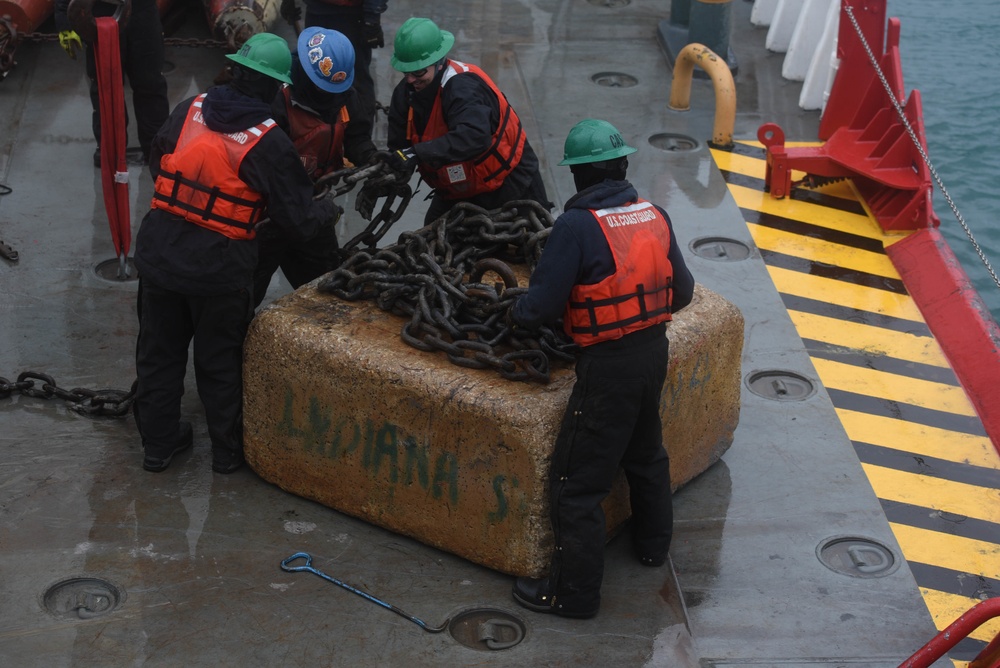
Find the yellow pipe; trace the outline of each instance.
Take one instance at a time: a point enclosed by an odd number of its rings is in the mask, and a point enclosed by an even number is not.
[[[676,111],[688,111],[690,107],[690,97],[694,66],[699,65],[712,79],[716,100],[716,110],[713,131],[713,144],[721,148],[732,147],[736,108],[736,95],[733,77],[726,62],[707,47],[697,43],[691,43],[684,47],[678,55],[675,63],[670,95],[669,108]]]

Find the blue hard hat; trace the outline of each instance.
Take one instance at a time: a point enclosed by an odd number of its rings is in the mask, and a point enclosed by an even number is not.
[[[340,93],[350,89],[354,79],[355,52],[352,45],[346,36],[337,31],[316,27],[310,27],[302,31],[297,41],[297,52],[301,65],[311,81],[321,90],[332,93]]]

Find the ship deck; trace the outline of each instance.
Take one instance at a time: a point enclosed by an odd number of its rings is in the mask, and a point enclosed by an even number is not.
[[[754,140],[761,122],[777,121],[791,140],[814,140],[820,115],[797,108],[799,85],[780,78],[781,56],[764,49],[765,29],[749,25],[750,2],[733,2],[733,47],[738,56],[736,148],[729,153],[710,149],[715,100],[709,81],[695,79],[691,112],[667,110],[671,71],[655,30],[668,13],[662,1],[508,0],[434,4],[394,0],[383,21],[388,39],[409,15],[428,15],[457,36],[453,56],[479,64],[495,78],[525,122],[552,200],[560,205],[574,192],[569,170],[557,167],[567,129],[585,116],[609,119],[638,147],[628,174],[641,193],[668,209],[697,281],[739,306],[746,319],[743,378],[780,373],[802,396],[767,398],[744,386],[741,417],[733,445],[719,462],[676,494],[673,569],[647,570],[632,562],[625,540],[608,545],[603,611],[590,621],[550,618],[521,609],[510,599],[510,578],[279,490],[247,468],[227,477],[211,473],[206,425],[190,370],[182,410],[195,426],[195,447],[160,475],[141,471],[139,439],[132,420],[82,417],[61,400],[15,395],[0,399],[0,584],[0,652],[8,665],[496,665],[583,665],[745,667],[895,667],[967,608],[999,589],[997,493],[1000,459],[883,250],[896,239],[882,235],[846,183],[776,202],[763,193],[763,152]],[[23,42],[13,71],[0,85],[0,182],[12,190],[0,198],[0,238],[20,254],[16,262],[0,260],[0,375],[11,380],[25,370],[51,375],[61,388],[128,388],[134,377],[135,281],[114,279],[115,262],[90,130],[90,106],[83,69],[50,40]],[[509,649],[488,651],[468,646],[467,629],[431,634],[410,620],[310,574],[282,572],[280,562],[296,552],[309,552],[316,568],[434,626],[467,610],[498,611],[524,624],[525,638]],[[208,87],[226,62],[220,49],[170,44],[168,82],[173,104]],[[133,231],[147,208],[153,187],[146,169],[130,167]],[[999,629],[986,626],[937,665],[965,665]],[[397,79],[385,48],[374,59],[378,98],[385,104]],[[117,595],[116,610],[80,616],[65,597],[99,596]],[[722,240],[749,248],[747,257],[729,262],[695,250]],[[200,10],[190,9],[172,38],[209,38]],[[419,226],[425,205],[420,193],[390,235]],[[694,140],[689,150],[661,150],[664,135]],[[348,193],[345,241],[359,231]],[[882,555],[860,570],[847,552]],[[279,276],[271,284],[269,300],[290,290]],[[75,579],[76,587],[47,597],[51,585]],[[384,145],[384,122],[376,129],[376,143]]]

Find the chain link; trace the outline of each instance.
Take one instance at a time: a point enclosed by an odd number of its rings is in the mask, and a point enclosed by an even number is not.
[[[576,346],[557,328],[544,327],[532,332],[513,326],[506,316],[515,299],[528,290],[519,286],[508,262],[524,263],[534,268],[553,224],[551,214],[535,201],[512,201],[499,209],[490,211],[465,202],[454,205],[448,212],[418,231],[401,233],[397,244],[373,251],[359,249],[349,254],[339,268],[326,275],[318,284],[318,291],[349,300],[373,300],[380,309],[411,319],[402,326],[401,339],[409,345],[425,352],[444,352],[451,363],[468,368],[494,369],[505,379],[549,383],[550,359],[572,363]],[[490,284],[480,282],[489,271],[499,275],[502,282]]]
[[[862,44],[871,63],[909,135],[959,223],[965,232],[986,269],[996,285],[1000,289],[1000,280],[963,217],[947,190],[905,115],[904,109],[897,99],[890,85],[880,67],[878,61],[868,43],[850,5],[845,5],[845,10]]]
[[[48,399],[55,397],[70,402],[72,410],[89,417],[122,417],[128,414],[135,397],[137,381],[134,381],[129,391],[110,389],[95,390],[84,388],[75,388],[68,390],[59,387],[52,376],[34,371],[24,371],[18,375],[16,381],[12,382],[0,376],[0,399],[9,397],[16,392],[29,397]],[[36,380],[41,382],[41,388],[36,388]]]

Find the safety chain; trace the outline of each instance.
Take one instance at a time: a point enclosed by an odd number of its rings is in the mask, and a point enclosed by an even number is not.
[[[1000,288],[1000,279],[988,260],[956,205],[950,196],[936,170],[905,115],[904,110],[895,95],[866,39],[850,5],[845,5],[845,10],[862,44],[898,115],[922,158],[961,226],[970,240],[975,250],[995,284]]]
[[[32,371],[26,371],[19,374],[16,383],[0,376],[0,398],[8,398],[15,392],[32,397],[46,399],[56,397],[71,403],[70,409],[89,417],[122,417],[128,414],[135,397],[137,381],[134,381],[129,391],[110,389],[91,390],[84,388],[76,388],[68,390],[59,387],[52,376]],[[40,389],[35,388],[35,380],[43,381]]]
[[[462,367],[481,369],[495,368],[502,377],[512,380],[549,383],[550,357],[572,363],[576,346],[558,329],[544,327],[532,332],[512,326],[505,316],[516,298],[528,290],[517,286],[517,278],[505,261],[525,263],[534,268],[553,224],[550,213],[535,201],[511,201],[499,209],[490,211],[468,203],[459,203],[430,224],[414,232],[403,232],[396,244],[373,252],[358,250],[348,256],[341,266],[320,280],[317,290],[348,300],[374,300],[380,309],[411,318],[402,328],[401,337],[408,345],[427,352],[444,351],[451,362]],[[489,270],[499,275],[504,283],[486,284],[481,280]]]
[[[218,48],[231,49],[227,41],[214,39],[182,38],[171,38],[165,37],[163,41],[165,46],[197,47]],[[58,33],[34,32],[30,33],[26,33],[20,36],[20,40],[35,42],[53,42],[58,41]]]

